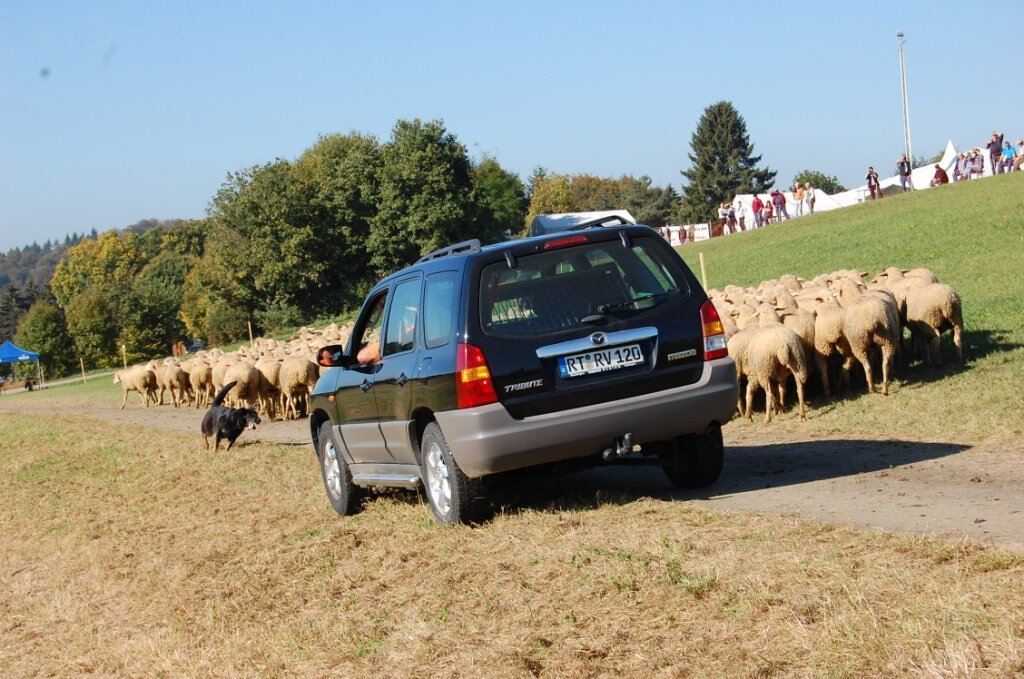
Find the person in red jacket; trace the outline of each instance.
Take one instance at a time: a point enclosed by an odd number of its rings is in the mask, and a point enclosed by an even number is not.
[[[935,173],[930,183],[931,186],[941,186],[949,183],[949,177],[945,170],[940,165],[936,164],[934,167],[935,169]]]
[[[754,194],[752,205],[752,211],[753,211],[755,227],[759,228],[763,226],[763,220],[762,222],[764,204],[758,196],[757,194]]]

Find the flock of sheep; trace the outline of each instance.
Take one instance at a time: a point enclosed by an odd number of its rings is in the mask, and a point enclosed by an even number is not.
[[[171,404],[176,407],[193,405],[197,408],[209,406],[216,392],[225,385],[236,382],[226,398],[226,405],[251,407],[272,418],[279,414],[284,419],[298,418],[303,414],[308,396],[320,375],[320,368],[314,359],[317,349],[330,344],[343,344],[351,328],[349,324],[340,327],[333,323],[321,329],[303,328],[288,341],[263,338],[255,339],[251,347],[244,346],[233,352],[225,352],[219,349],[198,352],[186,361],[170,358],[130,367],[114,374],[114,383],[123,386],[122,410],[130,392],[138,392],[144,407],[154,403],[163,406],[165,393],[169,392]]]
[[[889,267],[866,283],[867,274],[858,270],[840,270],[808,280],[789,274],[762,283],[756,288],[727,285],[723,291],[712,289],[707,291],[718,311],[728,338],[728,351],[736,362],[741,385],[746,379],[746,389],[739,394],[738,413],[752,420],[752,401],[759,388],[766,394],[766,422],[771,422],[773,411],[780,413],[785,404],[785,389],[790,376],[794,377],[801,419],[805,419],[804,389],[812,371],[818,372],[824,396],[831,397],[830,366],[839,364],[843,389],[848,389],[851,372],[858,363],[864,372],[869,393],[875,390],[876,379],[875,364],[880,365],[882,394],[887,395],[891,372],[895,364],[903,360],[904,327],[910,332],[911,348],[920,352],[927,363],[940,364],[940,334],[951,329],[958,360],[962,362],[962,302],[953,288],[939,282],[933,272],[926,268],[904,269]]]
[[[877,363],[881,378],[881,393],[887,395],[892,368],[903,359],[904,328],[910,331],[911,348],[920,352],[925,362],[940,363],[939,335],[951,329],[958,359],[962,361],[962,301],[950,286],[940,283],[931,270],[888,268],[866,283],[867,274],[858,270],[840,270],[808,280],[789,274],[761,283],[757,288],[728,285],[724,290],[708,289],[728,337],[728,349],[736,364],[741,386],[738,411],[751,420],[753,399],[759,388],[766,394],[766,423],[785,406],[786,384],[794,377],[801,419],[805,419],[805,386],[812,373],[817,371],[825,397],[832,396],[830,368],[839,368],[842,388],[848,389],[854,365],[862,367],[869,392],[875,391]],[[298,418],[304,413],[307,397],[321,374],[314,353],[327,344],[343,344],[352,327],[331,324],[321,329],[303,328],[288,341],[261,338],[233,352],[201,351],[184,362],[173,358],[130,367],[115,374],[114,383],[123,386],[123,409],[130,391],[139,393],[143,405],[162,404],[167,391],[174,406],[208,407],[214,394],[227,383],[236,382],[226,401],[228,405],[253,407],[269,417]]]

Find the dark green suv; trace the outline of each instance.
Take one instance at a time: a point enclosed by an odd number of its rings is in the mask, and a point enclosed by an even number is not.
[[[437,520],[447,523],[471,521],[480,493],[480,479],[492,474],[568,461],[584,466],[646,456],[661,464],[671,481],[682,488],[712,484],[720,474],[724,455],[720,427],[733,415],[738,391],[734,363],[727,356],[725,334],[714,307],[686,264],[656,232],[642,225],[587,228],[482,247],[476,240],[436,251],[380,282],[367,297],[346,346],[324,347],[318,357],[325,370],[310,399],[311,431],[329,501],[343,516],[357,511],[366,487],[423,487]]]

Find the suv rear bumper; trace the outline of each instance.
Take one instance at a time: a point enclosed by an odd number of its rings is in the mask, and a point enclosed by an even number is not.
[[[731,418],[736,408],[738,388],[734,361],[730,357],[706,362],[700,380],[693,384],[594,405],[535,416],[517,420],[499,403],[469,409],[437,412],[435,416],[456,461],[466,475],[475,477],[573,458],[592,456],[609,447],[615,438],[631,432],[634,443],[642,444],[702,431],[713,422],[723,424]]]

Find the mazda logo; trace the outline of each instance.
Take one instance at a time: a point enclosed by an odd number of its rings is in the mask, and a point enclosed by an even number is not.
[[[589,338],[593,345],[598,346],[602,346],[606,341],[606,335],[602,332],[594,332]]]

